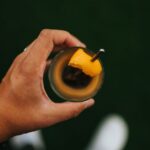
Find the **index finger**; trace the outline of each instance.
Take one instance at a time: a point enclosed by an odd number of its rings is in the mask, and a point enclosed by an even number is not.
[[[61,30],[53,30],[46,29],[42,30],[35,42],[28,50],[29,52],[28,56],[25,60],[32,64],[29,65],[38,65],[47,60],[48,57],[51,52],[54,48],[56,46],[60,45],[60,46],[65,44],[67,47],[78,46],[85,47],[85,45],[72,35],[69,33],[65,31]]]

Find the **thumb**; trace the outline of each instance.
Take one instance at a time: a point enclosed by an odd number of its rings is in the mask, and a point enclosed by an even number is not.
[[[50,110],[50,124],[53,123],[51,124],[55,124],[55,123],[70,119],[71,118],[78,116],[82,111],[92,106],[93,104],[94,106],[94,101],[93,99],[89,99],[89,100],[82,102],[69,102],[59,103],[55,103],[53,109],[53,116],[52,114],[52,110]]]

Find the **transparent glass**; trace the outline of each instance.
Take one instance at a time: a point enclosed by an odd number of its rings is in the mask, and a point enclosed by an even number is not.
[[[67,48],[61,51],[56,55],[52,61],[48,72],[48,76],[51,87],[56,94],[61,98],[68,101],[75,101],[79,102],[80,101],[84,101],[92,97],[94,97],[99,90],[102,85],[104,76],[103,66],[102,69],[102,73],[92,78],[82,73],[77,69],[68,68],[68,65],[67,65],[70,59],[76,50],[77,50],[81,47],[73,47],[71,48]],[[94,55],[94,53],[84,48],[82,48],[85,52],[92,56]],[[100,60],[99,60],[101,64],[102,64]],[[70,79],[71,77],[71,81]]]

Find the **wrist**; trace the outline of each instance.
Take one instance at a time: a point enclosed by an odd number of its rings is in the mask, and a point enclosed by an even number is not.
[[[10,134],[9,129],[5,123],[5,122],[1,117],[0,119],[0,143],[1,143],[7,140],[10,136]]]
[[[10,111],[6,105],[5,106],[6,101],[7,101],[4,93],[4,89],[2,85],[2,82],[0,85],[0,143],[6,140],[11,136],[10,127],[9,128],[10,124],[8,118],[9,113],[7,112],[11,112]]]

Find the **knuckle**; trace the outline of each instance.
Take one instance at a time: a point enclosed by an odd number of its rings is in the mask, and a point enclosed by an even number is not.
[[[65,30],[60,30],[61,32],[69,36],[71,35],[70,32],[69,32]]]
[[[82,107],[81,106],[77,108],[72,111],[72,117],[74,117],[74,118],[78,116],[81,112],[82,111]]]
[[[80,114],[81,110],[76,108],[77,109],[74,109],[66,113],[64,114],[66,115],[62,114],[63,115],[62,119],[63,118],[66,120],[73,118],[75,118]]]
[[[23,52],[21,53],[18,55],[17,55],[12,64],[16,66],[20,66],[18,65],[21,64],[26,55],[27,54]]]
[[[22,52],[21,54],[17,55],[13,62],[13,63],[17,63],[20,59],[22,55]]]
[[[65,30],[61,30],[49,29],[42,29],[40,33],[40,37],[47,37],[52,36],[57,33],[60,33],[66,36],[70,36],[71,34],[71,33]]]
[[[30,76],[28,72],[26,71],[22,71],[22,69],[18,69],[16,73],[15,71],[11,76],[11,81],[15,81],[16,83],[16,81],[20,83],[25,82],[28,80],[29,81],[30,80]]]
[[[31,79],[29,78],[33,77],[32,78],[38,73],[38,69],[35,68],[31,70],[28,66],[24,67],[23,69],[23,67],[19,69],[19,74],[25,78]]]
[[[23,63],[19,68],[18,66],[17,72],[16,70],[15,76],[20,77],[18,78],[25,80],[23,81],[30,80],[31,77],[34,77],[35,72],[29,68],[29,65],[25,63]]]
[[[40,37],[44,37],[43,36],[45,37],[48,36],[51,32],[51,30],[49,29],[42,29],[40,33]]]
[[[12,88],[14,92],[16,92],[22,88],[24,84],[24,80],[25,81],[23,77],[19,74],[14,74],[16,73],[12,74],[11,73],[10,80],[11,88]]]

